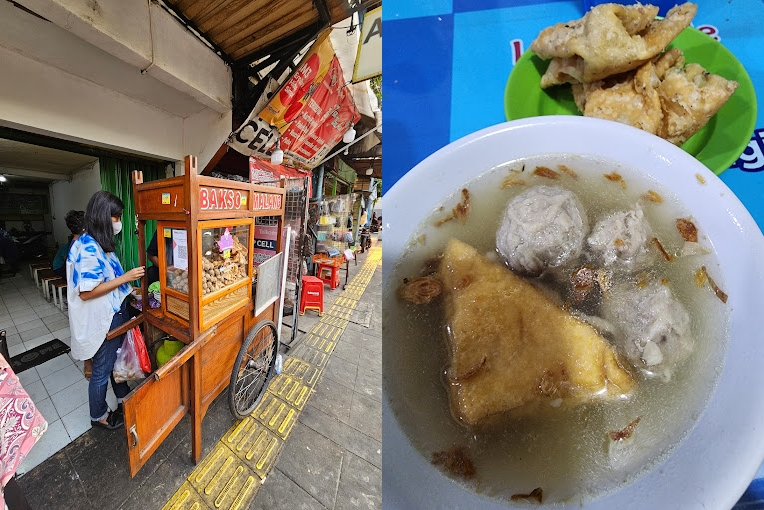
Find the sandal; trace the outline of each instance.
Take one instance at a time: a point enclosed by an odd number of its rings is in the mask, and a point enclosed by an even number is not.
[[[114,412],[110,412],[107,418],[107,423],[105,424],[99,421],[91,421],[91,427],[97,427],[104,428],[108,430],[114,430],[124,426],[124,418],[118,413]]]

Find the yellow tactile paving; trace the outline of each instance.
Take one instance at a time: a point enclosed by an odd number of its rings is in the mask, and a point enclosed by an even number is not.
[[[297,421],[299,410],[267,390],[263,395],[261,400],[251,416],[286,441],[289,434]]]
[[[333,350],[348,324],[348,319],[381,261],[381,249],[374,247],[369,253],[365,262],[331,306],[284,362],[282,373],[273,378],[257,407],[250,417],[239,421],[227,432],[165,505],[162,510],[238,510],[248,508],[263,481],[275,462],[301,411],[308,401]]]
[[[289,357],[284,363],[282,371],[282,374],[288,375],[298,380],[310,388],[313,388],[317,382],[321,372],[320,369],[303,360],[293,357]]]
[[[221,442],[227,446],[263,480],[275,462],[277,454],[280,448],[281,438],[267,428],[261,423],[256,420],[249,419],[240,421],[223,436]]]
[[[188,481],[201,498],[208,508],[221,509],[245,509],[261,485],[262,479],[230,449],[220,441],[193,472]]]

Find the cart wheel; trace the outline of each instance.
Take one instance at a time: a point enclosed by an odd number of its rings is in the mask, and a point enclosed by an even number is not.
[[[237,418],[242,419],[250,415],[254,410],[259,402],[263,392],[273,374],[278,348],[278,339],[275,324],[271,321],[260,321],[249,333],[243,343],[237,356],[231,376],[229,391],[229,403],[231,411]]]

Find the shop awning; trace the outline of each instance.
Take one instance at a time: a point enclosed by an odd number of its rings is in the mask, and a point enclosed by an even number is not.
[[[226,55],[227,60],[238,63],[249,63],[252,58],[284,45],[285,41],[298,40],[308,37],[313,37],[323,28],[348,18],[355,9],[378,5],[378,0],[361,0],[354,8],[345,0],[316,0],[310,3],[303,0],[287,0],[275,2],[231,0],[166,0],[184,21],[190,24]]]

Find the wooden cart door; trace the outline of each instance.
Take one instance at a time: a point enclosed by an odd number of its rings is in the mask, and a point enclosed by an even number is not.
[[[169,371],[161,370],[165,367],[152,374],[130,393],[123,402],[128,446],[128,454],[131,477],[134,477],[188,411],[190,403],[189,378],[191,359],[189,358],[182,363],[167,367]]]

